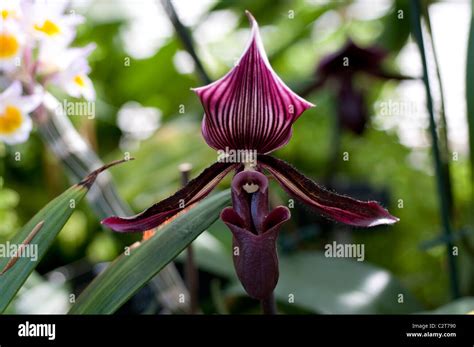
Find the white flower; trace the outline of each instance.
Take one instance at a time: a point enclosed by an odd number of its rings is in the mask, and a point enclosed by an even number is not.
[[[0,71],[10,71],[17,68],[21,65],[21,57],[23,50],[25,39],[24,41],[24,36],[17,23],[13,21],[2,21],[0,24]]]
[[[20,18],[21,18],[21,13],[22,13],[20,4],[20,0],[1,0],[0,5],[0,14],[1,18],[3,21],[12,20],[16,20]]]
[[[36,0],[34,1],[23,1],[22,5],[24,16],[24,21],[26,26],[33,37],[43,42],[52,41],[63,45],[67,45],[72,42],[76,34],[76,26],[84,21],[83,17],[74,13],[64,14],[69,1],[65,0],[56,0],[52,1],[44,0]]]
[[[42,98],[41,94],[35,94],[31,96],[22,96],[22,90],[21,83],[15,80],[4,92],[0,93],[0,140],[10,145],[24,142],[27,140],[32,129],[32,120],[28,114],[36,109],[41,102]]]
[[[40,49],[39,58],[39,68],[38,72],[51,74],[50,82],[62,88],[71,96],[78,98],[81,96],[90,101],[95,99],[95,91],[92,82],[88,76],[90,69],[87,60],[88,55],[95,49],[96,44],[90,44],[81,48],[68,48],[62,49],[57,46],[50,47],[44,46],[46,49]]]
[[[117,124],[122,131],[126,136],[135,140],[144,140],[150,137],[159,128],[161,121],[161,110],[153,107],[144,107],[139,103],[132,101],[133,102],[128,102],[122,106],[118,113],[117,120]]]

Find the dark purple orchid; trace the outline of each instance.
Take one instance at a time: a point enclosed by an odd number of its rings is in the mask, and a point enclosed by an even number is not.
[[[388,56],[388,52],[381,48],[374,46],[362,48],[349,39],[347,43],[339,50],[324,57],[320,62],[316,70],[317,80],[304,93],[304,94],[322,87],[328,82],[332,84],[336,91],[338,103],[337,110],[338,119],[342,127],[359,135],[363,133],[368,119],[366,106],[362,88],[358,87],[356,77],[360,73],[383,79],[397,79],[395,80],[407,79],[407,77],[386,71],[383,67],[383,62]]]
[[[119,232],[145,231],[156,227],[186,208],[202,199],[232,170],[237,172],[232,181],[232,206],[222,211],[221,218],[233,234],[235,268],[238,276],[249,295],[258,299],[265,299],[271,294],[278,281],[278,259],[276,249],[276,241],[281,225],[290,218],[290,210],[282,205],[271,210],[268,201],[268,179],[263,173],[265,169],[292,196],[300,200],[328,218],[350,225],[365,227],[394,223],[399,220],[375,202],[364,202],[330,192],[309,179],[285,162],[267,154],[288,143],[291,136],[292,125],[305,110],[313,106],[290,90],[271,68],[263,47],[255,19],[247,12],[252,26],[252,36],[247,48],[235,67],[221,79],[209,85],[195,89],[204,107],[205,113],[202,125],[203,137],[209,145],[220,152],[239,151],[256,155],[243,155],[239,161],[217,161],[174,195],[152,206],[138,215],[126,218],[112,217],[103,220],[103,224]]]

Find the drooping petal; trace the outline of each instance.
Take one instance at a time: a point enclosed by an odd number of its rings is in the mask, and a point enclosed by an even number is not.
[[[257,23],[251,14],[247,12],[252,28],[251,39],[245,51],[238,62],[232,70],[219,80],[206,86],[194,89],[200,99],[205,111],[202,127],[202,133],[207,143],[212,147],[218,150],[234,149],[255,150],[259,153],[268,153],[284,145],[289,141],[293,122],[307,109],[314,105],[303,99],[290,90],[276,74],[271,67],[262,44]]]
[[[272,217],[277,223],[263,234],[256,235],[245,229],[231,223],[232,219],[237,218],[235,211],[231,208],[227,208],[222,212],[221,217],[224,222],[229,228],[233,235],[233,259],[236,272],[243,286],[248,294],[253,298],[262,300],[268,297],[273,291],[277,284],[279,276],[278,261],[278,257],[276,249],[276,240],[281,226],[289,217],[289,212],[286,208],[282,207],[272,212]]]
[[[238,164],[216,162],[205,170],[196,178],[192,180],[183,188],[170,197],[163,200],[155,204],[141,213],[131,217],[119,217],[115,216],[104,219],[101,223],[114,230],[120,232],[140,232],[155,228],[184,209],[199,201],[209,194],[213,189],[232,169],[236,168]]]
[[[268,170],[288,193],[316,210],[323,215],[336,221],[350,225],[364,227],[371,227],[379,225],[396,223],[399,219],[393,216],[375,201],[362,201],[358,200],[331,192],[320,186],[299,172],[286,162],[267,155],[258,155],[258,161],[259,165]]]

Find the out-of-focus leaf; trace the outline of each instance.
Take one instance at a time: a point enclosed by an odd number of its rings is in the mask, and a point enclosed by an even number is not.
[[[451,302],[447,304],[432,311],[425,312],[425,313],[436,314],[461,314],[474,313],[474,297],[464,297],[466,298],[461,298]]]
[[[472,180],[474,184],[474,1],[471,1],[471,20],[469,36],[468,43],[467,62],[466,75],[466,89],[467,111],[468,126],[469,132],[470,156],[470,160]],[[473,201],[474,199],[474,193],[473,195]]]
[[[383,18],[383,30],[377,41],[381,46],[394,53],[398,53],[405,44],[410,34],[410,13],[409,0],[396,0],[392,8]]]
[[[124,254],[119,257],[84,290],[70,311],[71,314],[109,314],[113,313],[165,266],[170,262],[190,243],[216,220],[220,212],[230,201],[230,195],[228,190],[214,195],[206,199],[195,207],[163,226],[154,236],[137,247],[131,250],[129,255]]]
[[[237,279],[232,261],[231,250],[226,248],[223,243],[207,231],[201,234],[193,243],[193,248],[195,255],[196,261],[200,268],[201,269],[220,276],[231,279]],[[185,259],[186,253],[183,252],[179,257],[178,260],[182,261]],[[230,231],[224,230],[230,234]]]
[[[5,251],[8,245],[18,247],[23,244],[30,244],[33,251],[30,257],[26,257],[27,250],[23,251],[25,256],[19,257],[7,256],[0,258],[0,294],[0,312],[3,312],[18,291],[31,273],[42,259],[58,234],[73,212],[78,203],[82,200],[96,179],[99,173],[118,161],[96,170],[79,183],[74,185],[50,202],[33,217],[9,242],[5,247]]]

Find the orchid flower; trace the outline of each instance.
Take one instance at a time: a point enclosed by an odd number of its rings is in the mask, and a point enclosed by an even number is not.
[[[20,82],[16,81],[9,86],[4,92],[0,94],[0,140],[10,145],[24,142],[28,138],[32,128],[32,120],[28,114],[38,107],[43,97],[39,93],[29,96],[22,96],[22,88]]]
[[[263,300],[271,294],[278,281],[278,259],[276,249],[276,241],[281,225],[291,217],[288,207],[280,206],[270,210],[268,199],[268,178],[263,174],[265,170],[291,195],[330,219],[350,225],[364,227],[395,223],[399,220],[374,201],[360,201],[328,191],[285,162],[268,154],[285,145],[291,138],[293,124],[303,112],[314,105],[292,92],[272,69],[264,50],[256,20],[247,12],[252,28],[251,39],[236,66],[219,80],[206,86],[194,89],[203,106],[205,113],[202,125],[202,134],[208,145],[220,152],[238,151],[246,153],[239,161],[227,160],[236,156],[223,156],[223,160],[216,162],[174,195],[152,206],[138,215],[126,218],[114,216],[105,219],[101,223],[119,232],[145,231],[158,226],[184,209],[203,199],[231,170],[238,173],[233,177],[231,192],[233,206],[222,210],[221,218],[233,233],[234,253],[234,263],[238,277],[250,296]]]
[[[25,41],[25,36],[20,29],[17,23],[11,20],[3,19],[3,16],[0,23],[0,71],[6,71],[8,72],[16,69],[19,64],[21,56],[23,52]]]
[[[0,4],[0,16],[3,21],[5,21],[13,19],[18,19],[21,15],[22,12],[21,7],[20,0],[3,0]]]
[[[67,45],[71,43],[75,37],[76,33],[76,26],[85,20],[82,16],[72,13],[65,13],[69,0],[57,0],[53,1],[43,0],[22,0],[22,5],[24,17],[23,21],[29,33],[42,42],[54,42],[58,44]]]
[[[48,82],[61,88],[69,95],[78,98],[82,96],[89,101],[94,100],[96,95],[92,82],[88,76],[91,70],[87,60],[88,56],[95,50],[96,44],[90,44],[84,47],[78,48],[76,47],[72,48],[46,44],[40,47],[38,59],[38,66],[37,73],[49,76]]]
[[[81,48],[69,46],[76,34],[76,26],[83,21],[82,17],[73,13],[65,13],[69,2],[65,0],[48,1],[44,0],[0,0],[0,72],[5,84],[11,86],[1,93],[0,104],[0,141],[10,144],[16,144],[27,140],[32,129],[32,120],[28,114],[36,109],[41,102],[38,98],[44,96],[43,91],[48,84],[56,85],[70,96],[78,98],[82,97],[88,101],[95,100],[95,92],[92,82],[88,76],[91,70],[87,58],[95,48],[95,44],[90,44]],[[24,92],[30,96],[23,96]]]
[[[324,57],[317,66],[316,73],[317,78],[314,84],[311,85],[305,93],[321,88],[329,83],[335,88],[339,102],[337,106],[337,114],[340,126],[351,131],[355,134],[359,135],[364,132],[368,117],[363,89],[357,86],[357,82],[356,77],[360,74],[364,74],[383,79],[393,79],[397,80],[408,79],[408,77],[386,71],[383,67],[383,62],[388,56],[388,52],[383,49],[376,46],[364,47],[359,46],[349,39],[347,43],[339,50]]]

